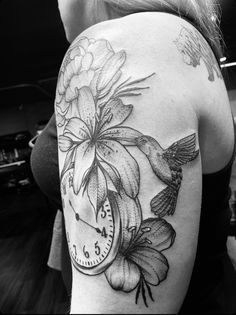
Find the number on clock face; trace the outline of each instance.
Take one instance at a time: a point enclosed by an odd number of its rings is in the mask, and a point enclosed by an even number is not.
[[[69,220],[72,220],[72,227],[67,234],[67,238],[72,261],[75,268],[85,274],[95,275],[103,272],[111,263],[114,260],[118,250],[119,244],[120,220],[118,210],[112,210],[108,197],[99,211],[96,218],[95,217],[94,211],[90,211],[90,215],[86,216],[86,212],[77,212],[75,208],[69,200],[69,209],[66,211],[70,211],[73,217]],[[94,213],[92,217],[91,212]]]

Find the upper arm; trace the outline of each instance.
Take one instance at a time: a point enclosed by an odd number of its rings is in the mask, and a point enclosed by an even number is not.
[[[122,43],[105,35],[101,39],[98,35],[89,33],[76,41],[68,52],[60,73],[57,90],[56,109],[58,129],[60,178],[68,244],[73,266],[72,313],[170,313],[177,312],[184,298],[190,278],[196,250],[201,201],[201,184],[202,174],[198,138],[198,121],[197,116],[191,104],[191,93],[186,89],[187,79],[173,67],[168,69],[164,53],[160,49],[160,60],[155,58],[156,50],[146,57],[147,49],[142,49],[140,44],[136,51],[126,39]],[[173,37],[172,43],[178,53]]]

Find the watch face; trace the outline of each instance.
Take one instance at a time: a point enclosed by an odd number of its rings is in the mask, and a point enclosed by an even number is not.
[[[75,268],[85,274],[94,275],[102,273],[112,262],[115,258],[119,247],[119,238],[120,220],[118,211],[116,209],[112,209],[108,197],[97,213],[95,211],[89,202],[88,198],[85,193],[83,196],[79,195],[75,197],[70,188],[70,181],[69,178],[65,181],[69,184],[63,187],[64,192],[64,196],[63,200],[66,219],[67,239],[72,262]]]

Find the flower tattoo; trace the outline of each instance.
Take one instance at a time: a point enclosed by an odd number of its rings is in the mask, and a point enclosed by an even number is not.
[[[196,138],[195,134],[183,138],[165,149],[154,138],[126,125],[134,109],[134,105],[126,102],[131,96],[133,101],[150,88],[143,84],[151,79],[155,73],[134,80],[130,77],[123,79],[127,53],[123,50],[115,52],[108,41],[103,39],[94,40],[84,37],[76,40],[70,48],[65,58],[59,75],[56,99],[56,109],[59,149],[65,155],[61,175],[64,198],[70,189],[73,195],[86,197],[94,214],[78,212],[70,199],[67,210],[75,216],[75,224],[81,224],[76,233],[90,229],[90,241],[82,235],[73,242],[73,235],[68,236],[68,242],[74,266],[81,272],[88,275],[95,275],[103,273],[112,289],[128,293],[136,290],[136,304],[142,295],[143,303],[148,307],[148,297],[153,301],[152,287],[159,286],[168,276],[169,264],[164,254],[174,243],[176,234],[172,226],[163,217],[174,214],[183,176],[182,166],[196,159],[199,153],[196,149]],[[140,183],[140,167],[129,147],[136,147],[150,164],[154,174],[167,186],[150,200],[150,217],[144,219],[139,197]]]
[[[166,279],[169,267],[167,258],[161,253],[171,247],[175,239],[175,232],[171,225],[162,219],[150,218],[142,221],[142,213],[138,199],[134,200],[123,193],[119,196],[114,196],[110,199],[113,200],[113,208],[118,207],[121,215],[121,219],[123,230],[122,235],[122,239],[119,252],[114,262],[105,272],[107,279],[112,288],[116,290],[120,290],[126,292],[130,292],[137,288],[136,299],[136,304],[141,290],[145,305],[147,306],[147,301],[145,291],[145,286],[151,299],[154,300],[152,295],[150,286],[157,286]]]

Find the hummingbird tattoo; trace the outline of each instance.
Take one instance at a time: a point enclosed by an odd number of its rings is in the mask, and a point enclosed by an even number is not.
[[[199,150],[196,150],[196,135],[192,134],[180,140],[175,142],[169,147],[167,149],[163,149],[159,143],[154,138],[145,135],[138,137],[135,141],[138,148],[145,154],[148,159],[153,171],[158,178],[168,186],[157,194],[151,201],[151,210],[156,216],[163,217],[167,215],[173,215],[175,211],[179,191],[183,177],[182,166],[196,159],[199,154]]]

